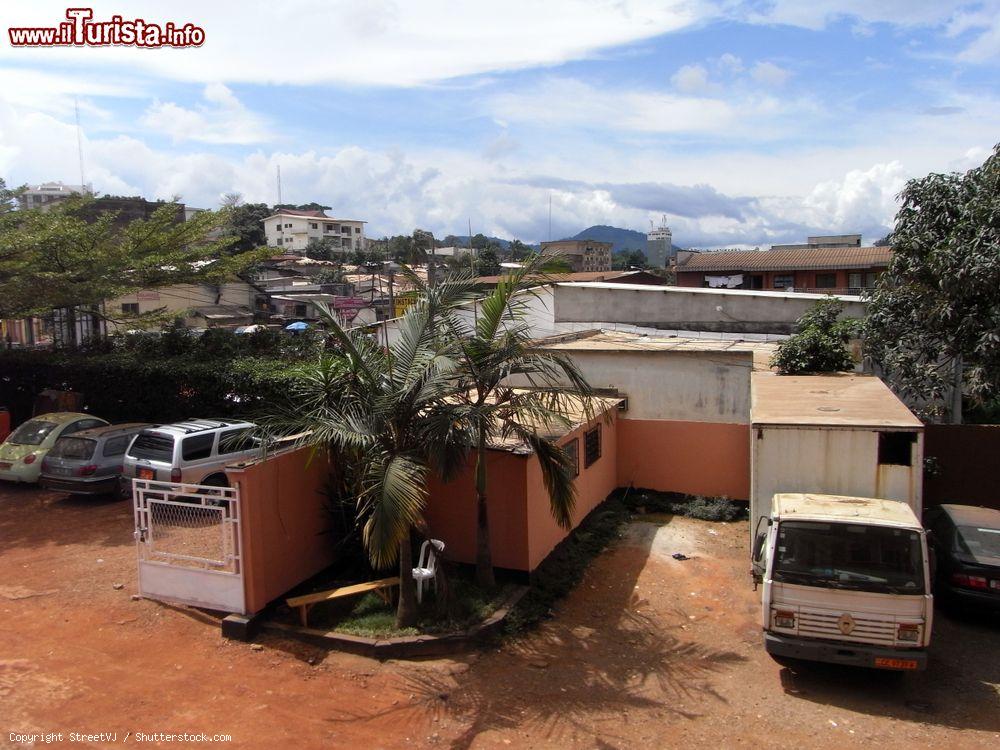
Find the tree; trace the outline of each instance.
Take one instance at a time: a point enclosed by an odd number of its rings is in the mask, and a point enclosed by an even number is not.
[[[331,206],[324,205],[314,202],[300,205],[290,204],[277,204],[274,206],[274,210],[285,209],[307,211],[321,211],[332,210]]]
[[[264,220],[273,213],[266,203],[245,204],[237,202],[233,203],[229,195],[223,206],[223,213],[225,217],[225,228],[227,235],[234,237],[236,241],[229,247],[229,252],[250,251],[268,245],[264,228]]]
[[[880,276],[870,296],[864,328],[866,352],[881,369],[894,388],[904,395],[929,401],[931,412],[949,411],[953,422],[961,422],[961,401],[964,393],[977,407],[1000,397],[1000,182],[1000,146],[996,147],[984,164],[963,174],[933,174],[909,181],[900,195],[901,204],[891,236],[893,251],[887,270]]]
[[[112,298],[143,289],[183,283],[222,283],[269,254],[267,249],[230,252],[233,237],[214,238],[227,219],[222,212],[200,211],[186,221],[178,220],[179,205],[166,202],[147,218],[119,224],[116,211],[96,211],[94,198],[74,197],[50,206],[47,211],[33,210],[4,211],[0,216],[0,318],[15,318],[49,312],[54,308],[92,307]]]
[[[500,273],[501,268],[499,259],[495,250],[491,248],[487,248],[480,252],[476,261],[476,268],[478,275],[485,276],[496,275]]]
[[[613,268],[617,270],[629,270],[633,268],[637,268],[644,269],[648,267],[648,259],[644,252],[640,250],[624,249],[613,254]]]
[[[781,342],[770,363],[772,367],[776,367],[780,373],[786,375],[853,370],[854,364],[848,346],[850,339],[858,334],[859,321],[851,319],[840,319],[844,307],[840,299],[831,298],[820,301],[810,310],[800,317],[796,324],[797,332],[789,338]]]
[[[403,315],[397,340],[386,349],[360,329],[343,330],[333,315],[319,311],[340,349],[322,354],[319,359],[296,369],[287,407],[266,420],[266,429],[281,434],[300,434],[299,443],[330,452],[331,486],[343,486],[341,474],[346,466],[352,474],[344,490],[355,499],[357,519],[362,528],[362,540],[374,568],[384,568],[398,562],[401,583],[397,615],[397,627],[411,626],[416,618],[411,539],[412,528],[422,525],[427,498],[427,477],[433,469],[447,476],[454,471],[463,455],[463,439],[456,439],[454,420],[449,417],[457,363],[455,346],[441,340],[440,334],[455,307],[472,299],[472,284],[458,279],[424,291],[424,296]]]
[[[470,247],[474,249],[481,250],[486,249],[490,243],[488,238],[481,233],[478,233],[470,239]]]
[[[522,261],[536,252],[529,246],[518,239],[513,239],[510,244],[510,253],[513,261]]]
[[[548,434],[570,426],[569,414],[575,401],[581,398],[588,413],[591,389],[572,359],[558,352],[533,347],[534,331],[526,316],[534,294],[529,290],[545,278],[542,256],[533,255],[521,267],[504,276],[490,294],[481,300],[476,322],[470,326],[464,317],[451,326],[459,352],[460,367],[455,407],[449,416],[471,440],[476,454],[477,549],[476,574],[479,584],[491,589],[495,584],[489,531],[487,457],[489,446],[511,436],[530,446],[540,464],[553,516],[562,527],[570,528],[575,501],[575,491],[570,459]],[[531,384],[528,388],[512,386],[511,381]]]
[[[305,256],[311,259],[318,260],[333,260],[338,256],[331,237],[318,238],[312,237],[308,242],[305,249]]]

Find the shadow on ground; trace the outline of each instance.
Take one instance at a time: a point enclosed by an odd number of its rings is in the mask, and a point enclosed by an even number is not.
[[[605,742],[620,740],[615,729],[633,709],[693,718],[699,714],[680,707],[705,701],[725,701],[712,686],[713,676],[743,660],[739,654],[686,641],[678,623],[675,629],[643,611],[647,603],[635,594],[636,582],[647,561],[655,535],[654,525],[643,533],[630,534],[596,559],[579,587],[558,607],[554,618],[527,635],[504,643],[497,652],[484,656],[474,668],[456,675],[423,670],[414,664],[407,677],[408,687],[414,698],[408,705],[373,713],[335,716],[334,721],[370,721],[392,717],[394,721],[420,723],[430,717],[448,717],[466,725],[464,730],[452,743],[452,748],[468,748],[480,733],[499,730],[514,736],[525,732],[557,742],[577,733],[593,736],[595,721]],[[670,619],[679,623],[688,621],[686,615]]]

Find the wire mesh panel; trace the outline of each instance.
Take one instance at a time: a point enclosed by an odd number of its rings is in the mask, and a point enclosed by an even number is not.
[[[239,573],[239,521],[236,489],[135,480],[136,512],[136,532],[140,559],[180,566]]]

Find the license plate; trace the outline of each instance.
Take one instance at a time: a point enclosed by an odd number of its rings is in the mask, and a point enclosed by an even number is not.
[[[11,468],[12,464],[9,462],[0,462],[0,470],[8,470]]]
[[[138,478],[145,480],[153,480],[155,473],[153,469],[147,468],[139,468],[138,473]]]
[[[874,666],[880,668],[906,670],[916,670],[918,665],[916,660],[877,657],[874,661]]]
[[[69,476],[73,474],[73,469],[64,467],[51,467],[49,471],[52,475]]]

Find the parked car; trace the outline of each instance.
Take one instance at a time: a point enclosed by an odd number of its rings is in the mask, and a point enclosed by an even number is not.
[[[225,487],[229,485],[224,471],[225,465],[261,455],[261,441],[254,435],[256,428],[254,424],[246,421],[219,419],[194,419],[173,424],[146,428],[138,433],[126,452],[123,464],[123,475],[129,480],[134,478]]]
[[[147,423],[127,423],[98,427],[59,437],[52,448],[41,462],[40,484],[47,489],[85,495],[118,494],[123,496],[127,493],[122,477],[124,455],[131,441],[142,429],[153,426]]]
[[[60,437],[96,427],[108,425],[107,421],[87,414],[74,412],[57,412],[39,415],[22,424],[8,436],[0,447],[0,479],[16,482],[33,483],[38,481],[41,471],[42,460]]]
[[[926,516],[927,527],[932,531],[931,542],[935,555],[935,594],[948,603],[963,603],[1000,612],[1000,510],[966,505],[945,504],[928,509]]]

